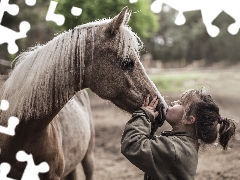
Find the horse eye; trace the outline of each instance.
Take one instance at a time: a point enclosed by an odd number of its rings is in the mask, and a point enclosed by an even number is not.
[[[121,61],[121,67],[125,69],[128,69],[133,67],[134,66],[134,62],[133,59],[132,59],[128,57],[124,59]]]

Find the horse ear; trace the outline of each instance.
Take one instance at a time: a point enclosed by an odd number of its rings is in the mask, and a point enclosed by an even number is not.
[[[109,24],[109,29],[111,34],[116,34],[118,31],[121,25],[123,24],[125,25],[128,21],[130,17],[129,13],[128,12],[128,7],[126,7],[128,6],[124,7],[120,13],[112,19],[110,23]]]
[[[126,11],[126,15],[124,25],[127,25],[130,19],[132,11],[131,10],[127,12]]]

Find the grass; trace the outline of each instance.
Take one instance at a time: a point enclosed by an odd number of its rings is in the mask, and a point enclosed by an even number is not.
[[[219,70],[217,71],[189,71],[171,72],[167,72],[159,74],[153,75],[149,75],[151,79],[157,87],[160,92],[179,92],[188,89],[200,87],[204,86],[207,87],[221,89],[227,87],[225,86],[233,85],[240,80],[240,73],[235,71],[231,71]]]
[[[205,79],[206,77],[206,75],[202,73],[188,72],[190,73],[170,73],[154,75],[150,75],[151,80],[152,80],[157,87],[159,91],[175,92],[176,91],[178,92],[187,88],[195,88],[195,87],[200,85],[201,84],[195,82],[199,82],[199,79]]]

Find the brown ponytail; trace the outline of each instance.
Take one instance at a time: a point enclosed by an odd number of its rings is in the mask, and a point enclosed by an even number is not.
[[[219,108],[218,106],[210,95],[203,89],[199,89],[201,90],[189,90],[183,93],[181,99],[183,103],[186,106],[184,115],[186,119],[187,118],[191,115],[193,115],[196,119],[196,124],[195,129],[197,138],[201,140],[203,142],[209,144],[214,142],[217,138],[217,133],[219,133],[219,142],[222,146],[225,151],[227,149],[229,140],[234,136],[236,127],[233,121],[233,120],[226,118],[221,118],[219,112]],[[220,127],[218,131],[217,129],[217,125],[220,124]]]

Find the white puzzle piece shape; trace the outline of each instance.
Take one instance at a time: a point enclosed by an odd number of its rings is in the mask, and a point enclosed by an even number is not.
[[[22,21],[19,26],[20,32],[17,32],[10,29],[1,25],[0,26],[0,44],[7,43],[8,43],[8,52],[11,54],[13,54],[17,52],[18,50],[18,46],[17,46],[15,41],[19,39],[27,37],[26,33],[30,30],[30,24],[28,22],[24,21]]]
[[[1,0],[0,3],[0,24],[2,21],[2,17],[3,19],[4,12],[8,12],[10,14],[14,16],[18,14],[19,12],[19,6],[15,4],[9,4],[9,0]]]
[[[65,17],[64,16],[60,14],[56,14],[54,13],[57,6],[58,2],[54,1],[51,1],[50,4],[46,17],[46,21],[52,21],[54,22],[59,26],[63,25],[65,21]],[[75,16],[80,16],[82,13],[82,9],[74,6],[71,9],[71,14]]]
[[[185,12],[199,10],[201,10],[202,18],[205,25],[207,31],[210,36],[215,37],[219,34],[220,30],[217,26],[213,25],[212,23],[217,16],[223,11],[232,17],[235,21],[236,22],[228,26],[228,32],[233,35],[235,35],[238,33],[240,26],[240,11],[239,13],[240,1],[238,0],[219,0],[203,1],[197,0],[199,1],[189,0],[155,0],[151,5],[151,10],[156,13],[159,13],[162,9],[162,5],[165,4],[173,8],[179,12],[179,13],[176,18],[175,23],[175,24],[179,25],[183,25],[184,24],[186,20],[183,14]]]
[[[74,7],[74,5],[71,9],[71,14],[75,16],[80,16],[82,13],[82,9],[77,7]]]
[[[11,116],[8,120],[8,127],[6,127],[0,126],[0,133],[2,133],[13,136],[15,135],[15,129],[16,127],[19,123],[19,119],[17,117]],[[9,108],[9,104],[7,100],[1,100],[0,109],[1,110],[5,111]]]
[[[7,178],[7,174],[10,172],[11,166],[7,163],[4,162],[0,164],[0,180],[16,180],[8,177]]]
[[[65,17],[64,16],[60,14],[56,14],[54,13],[57,6],[58,2],[54,1],[51,1],[50,4],[46,17],[46,21],[52,21],[54,22],[59,26],[63,25],[65,21]]]
[[[7,100],[1,100],[0,109],[1,110],[5,111],[9,108],[9,104]]]
[[[36,0],[25,0],[25,3],[29,6],[34,6],[36,4]]]
[[[30,29],[30,25],[28,22],[24,21],[21,22],[19,26],[20,31],[18,32],[16,32],[8,28],[1,25],[2,20],[4,12],[7,12],[12,15],[17,15],[19,11],[19,7],[15,4],[9,4],[9,0],[1,0],[0,3],[0,40],[0,44],[7,43],[8,45],[8,52],[11,54],[13,54],[17,52],[18,50],[18,46],[17,46],[15,41],[19,39],[23,38],[27,36],[26,34]],[[28,1],[30,0],[25,0]]]
[[[21,162],[27,162],[27,165],[25,169],[22,177],[21,180],[39,180],[38,172],[39,173],[44,173],[49,171],[49,165],[45,162],[40,163],[39,165],[35,165],[32,154],[28,154],[24,151],[19,151],[16,155],[16,159]]]
[[[19,123],[19,119],[17,117],[11,116],[8,120],[8,127],[6,127],[0,126],[0,133],[2,133],[13,136],[15,135],[15,129],[16,127]]]

